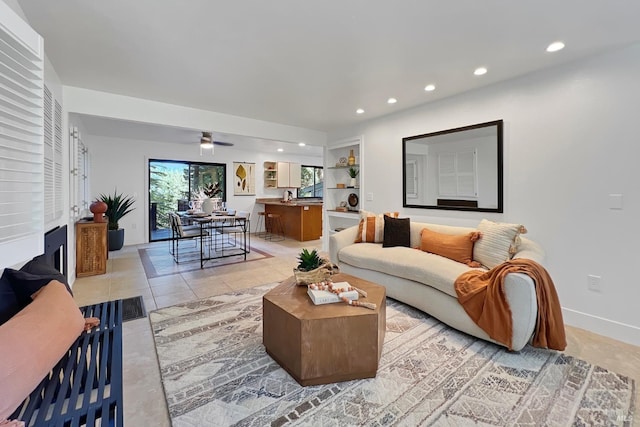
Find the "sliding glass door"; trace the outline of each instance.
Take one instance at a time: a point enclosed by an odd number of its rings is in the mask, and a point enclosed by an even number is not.
[[[171,235],[168,214],[171,212],[188,210],[188,201],[193,199],[193,193],[197,192],[206,185],[219,183],[222,190],[221,199],[226,202],[226,164],[165,160],[153,160],[149,161],[149,227],[149,241],[167,240]]]

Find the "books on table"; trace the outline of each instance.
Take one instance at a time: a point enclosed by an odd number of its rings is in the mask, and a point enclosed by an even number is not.
[[[347,290],[350,286],[349,282],[337,282],[333,284],[334,289],[342,289],[345,291],[338,294],[333,293],[327,290],[314,290],[309,287],[307,292],[311,299],[314,304],[317,305],[340,302],[342,302],[341,297],[345,297],[351,300],[358,300],[359,295],[357,291],[353,290],[348,292]]]

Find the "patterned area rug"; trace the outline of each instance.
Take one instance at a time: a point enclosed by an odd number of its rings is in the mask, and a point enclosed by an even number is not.
[[[222,295],[154,311],[150,315],[167,403],[173,426],[276,426],[419,425],[458,426],[471,424],[489,426],[522,425],[625,425],[632,419],[634,380],[557,352],[527,347],[519,353],[510,353],[501,347],[474,338],[452,329],[423,313],[393,300],[387,300],[387,329],[383,353],[377,378],[302,388],[265,353],[262,343],[262,295],[274,285],[266,285],[238,293]]]
[[[147,248],[138,249],[145,273],[148,279],[181,273],[200,270],[199,248],[194,246],[183,249],[184,241],[181,247],[180,257],[181,261],[179,264],[174,261],[173,257],[169,252],[169,242],[158,242]],[[253,248],[252,247],[245,261],[242,255],[233,256],[208,260],[204,264],[204,268],[210,268],[250,261],[254,261],[273,257],[269,253]]]

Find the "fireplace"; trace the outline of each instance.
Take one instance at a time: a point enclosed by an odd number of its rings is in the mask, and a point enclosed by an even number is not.
[[[44,247],[44,258],[49,265],[53,266],[63,274],[68,280],[67,267],[67,262],[68,258],[67,251],[67,225],[59,226],[45,233],[44,237],[45,241]]]

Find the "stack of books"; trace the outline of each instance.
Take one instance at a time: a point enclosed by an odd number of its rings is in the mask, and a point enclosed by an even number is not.
[[[354,290],[348,292],[347,290],[351,285],[347,282],[337,282],[333,284],[334,289],[340,289],[345,290],[338,295],[327,290],[314,290],[308,287],[308,294],[315,305],[318,305],[331,303],[342,302],[342,297],[346,297],[350,300],[358,300],[359,296],[358,292]]]

